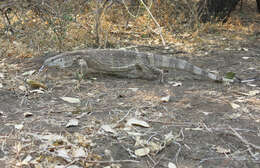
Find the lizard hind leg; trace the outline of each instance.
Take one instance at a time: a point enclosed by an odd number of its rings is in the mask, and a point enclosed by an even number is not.
[[[159,69],[152,66],[138,63],[136,65],[137,72],[138,70],[137,74],[139,74],[139,78],[147,79],[148,80],[152,80],[160,78],[160,82],[164,82],[163,77],[163,71]]]
[[[138,55],[136,58],[136,68],[140,70],[142,75],[141,77],[145,79],[152,80],[160,78],[159,79],[162,84],[164,81],[164,79],[163,70],[160,69],[154,66],[144,63],[143,57]]]
[[[164,83],[164,74],[163,70],[160,69],[152,66],[148,65],[149,69],[153,72],[154,76],[155,74],[157,78],[159,77],[160,82],[163,83]]]

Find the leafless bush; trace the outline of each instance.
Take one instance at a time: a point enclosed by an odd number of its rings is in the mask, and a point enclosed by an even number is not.
[[[68,50],[80,45],[84,45],[83,47],[91,46],[106,47],[115,43],[120,43],[130,36],[130,38],[153,37],[163,44],[164,43],[163,36],[165,32],[175,34],[180,34],[184,31],[197,29],[200,22],[201,11],[197,9],[196,3],[200,0],[109,0],[21,0],[7,0],[0,3],[0,8],[2,16],[0,19],[0,35],[8,36],[12,36],[21,40],[31,48],[38,48],[38,50],[45,50],[51,48],[55,48],[55,50]],[[5,33],[8,31],[12,33]]]
[[[40,48],[44,47],[51,48],[55,45],[59,50],[63,50],[69,46],[72,47],[68,42],[68,40],[73,37],[68,37],[68,31],[73,29],[69,26],[75,25],[79,31],[84,30],[89,33],[84,34],[86,41],[92,39],[97,46],[106,46],[108,43],[110,35],[110,29],[109,25],[102,24],[106,19],[106,22],[112,21],[115,24],[121,24],[125,22],[124,26],[127,30],[129,21],[134,22],[138,17],[142,17],[144,13],[149,13],[148,17],[152,18],[152,21],[156,27],[147,27],[163,39],[161,32],[158,34],[162,27],[171,31],[174,32],[184,29],[181,27],[192,27],[196,22],[194,6],[195,2],[186,0],[177,0],[179,1],[167,0],[162,1],[154,0],[141,0],[145,3],[143,5],[140,0],[54,0],[50,1],[44,0],[13,0],[11,8],[12,10],[8,17],[6,24],[5,24],[8,29],[13,31],[15,36],[23,37],[27,44],[30,44],[32,48]],[[84,16],[85,20],[83,25],[78,19],[79,17]],[[147,18],[147,26],[152,23]],[[6,32],[2,32],[3,35]]]
[[[27,44],[36,45],[35,41],[41,37],[37,36],[41,34],[46,37],[50,37],[50,29],[55,35],[55,37],[51,37],[54,43],[58,42],[58,47],[61,51],[64,45],[63,42],[64,38],[66,38],[66,34],[69,23],[76,21],[76,16],[81,12],[88,3],[84,0],[55,0],[51,1],[41,0],[14,0],[7,3],[1,4],[0,7],[2,15],[2,22],[4,22],[6,28],[1,33],[2,35],[6,35],[6,30],[11,30],[14,36],[25,37],[31,40]],[[5,11],[9,8],[9,14]],[[48,43],[52,46],[54,44]],[[39,46],[41,42],[39,42],[38,45]]]

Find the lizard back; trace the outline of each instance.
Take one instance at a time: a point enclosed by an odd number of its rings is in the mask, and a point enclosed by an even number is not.
[[[137,63],[140,63],[148,66],[152,68],[165,69],[169,70],[170,69],[177,69],[186,71],[198,75],[214,80],[221,80],[221,77],[208,71],[198,67],[184,60],[173,57],[150,53],[131,51],[122,50],[114,49],[95,49],[93,50],[88,50],[91,57],[94,57],[104,64],[114,67],[118,67],[125,66]]]

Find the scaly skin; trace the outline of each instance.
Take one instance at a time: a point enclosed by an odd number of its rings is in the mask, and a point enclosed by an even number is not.
[[[80,67],[85,69],[86,74],[90,68],[91,69],[97,72],[105,73],[124,77],[137,78],[151,79],[160,78],[161,81],[163,81],[163,70],[177,69],[187,71],[197,75],[199,75],[215,81],[222,81],[222,77],[219,76],[191,64],[184,60],[166,56],[150,53],[139,52],[114,49],[91,49],[87,50],[80,50],[62,53],[50,58],[46,59],[43,66],[57,66],[61,68],[71,67],[74,63],[79,61]]]

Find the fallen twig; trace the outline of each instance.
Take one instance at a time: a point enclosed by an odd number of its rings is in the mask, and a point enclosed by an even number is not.
[[[139,161],[133,160],[120,160],[106,161],[98,161],[84,160],[84,162],[93,163],[121,163],[130,162],[135,163],[139,163]]]
[[[232,133],[236,136],[244,143],[248,146],[250,146],[256,149],[260,150],[260,146],[258,146],[254,144],[249,142],[245,139],[235,130],[230,126],[228,127],[234,132]]]
[[[130,112],[133,108],[129,109],[128,111],[123,118],[116,122],[119,123],[125,120],[125,119],[129,114]]]
[[[152,168],[155,168],[160,162],[164,157],[166,155],[164,154],[159,158],[158,162],[157,160],[156,162],[153,166]]]

